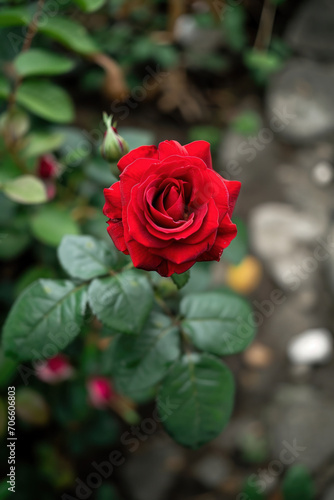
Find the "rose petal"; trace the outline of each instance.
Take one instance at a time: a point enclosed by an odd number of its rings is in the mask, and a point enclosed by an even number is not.
[[[223,179],[229,193],[229,206],[228,213],[231,217],[241,188],[241,183],[238,181],[231,181]]]
[[[184,146],[190,156],[198,157],[202,159],[204,161],[208,168],[212,169],[212,161],[210,148],[210,144],[206,141],[202,140],[192,142]]]
[[[160,161],[166,158],[168,158],[174,155],[178,155],[187,156],[188,154],[186,148],[182,146],[179,142],[172,140],[171,141],[167,140],[160,143],[158,147],[159,157]]]
[[[122,173],[125,168],[136,160],[140,158],[159,159],[158,149],[154,146],[141,146],[131,151],[122,157],[119,161],[117,166]]]
[[[235,238],[237,234],[237,228],[235,224],[233,224],[228,214],[227,213],[220,226],[218,231],[216,240],[213,246],[209,251],[202,254],[197,260],[200,261],[209,261],[214,260],[219,261],[224,250],[231,242]]]
[[[166,277],[170,277],[173,273],[181,274],[185,272],[191,268],[196,262],[196,260],[191,261],[181,264],[176,264],[171,262],[167,260],[163,260],[159,266],[155,269],[161,276]]]
[[[111,219],[120,219],[122,216],[122,204],[121,199],[120,182],[116,182],[116,183],[112,185],[108,188],[104,189],[104,195],[106,203],[103,208],[103,214]]]

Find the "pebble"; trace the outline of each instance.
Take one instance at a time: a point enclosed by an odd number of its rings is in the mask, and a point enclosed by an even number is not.
[[[312,171],[312,178],[315,183],[320,186],[326,186],[332,182],[334,177],[334,174],[333,167],[330,162],[325,161],[321,161],[315,165]]]
[[[265,368],[270,365],[273,359],[273,350],[261,343],[257,342],[250,346],[245,352],[243,357],[246,364],[253,368],[261,368],[259,369]]]
[[[287,350],[289,359],[293,364],[302,365],[307,365],[322,364],[327,362],[331,359],[333,351],[333,338],[331,334],[327,329],[321,328],[317,329],[313,329],[305,331],[290,340]]]

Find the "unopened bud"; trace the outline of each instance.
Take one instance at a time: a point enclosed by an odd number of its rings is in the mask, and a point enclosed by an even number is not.
[[[66,356],[59,354],[49,359],[38,364],[36,368],[36,376],[41,380],[46,383],[55,384],[71,378],[74,372],[73,368],[69,362]]]
[[[105,133],[103,141],[101,147],[101,154],[106,161],[111,162],[119,162],[120,158],[129,152],[129,148],[127,143],[118,133],[116,127],[112,123],[112,116],[109,117],[105,112],[103,118],[107,129]]]
[[[56,177],[59,175],[61,169],[56,159],[53,155],[49,154],[48,155],[44,155],[39,158],[39,161],[37,167],[37,176],[43,179],[48,179]]]
[[[109,406],[110,401],[114,398],[115,394],[114,390],[111,383],[109,379],[105,377],[92,377],[88,382],[87,386],[90,404],[96,408],[104,408]]]

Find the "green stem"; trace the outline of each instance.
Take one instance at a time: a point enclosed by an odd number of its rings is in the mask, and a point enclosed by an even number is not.
[[[39,0],[38,2],[36,11],[30,23],[22,46],[21,53],[28,51],[30,47],[33,39],[36,33],[37,33],[39,16],[42,12],[44,6],[45,0]],[[16,77],[15,84],[14,82],[14,87],[8,99],[8,113],[11,114],[15,105],[17,92],[22,82],[22,78]]]

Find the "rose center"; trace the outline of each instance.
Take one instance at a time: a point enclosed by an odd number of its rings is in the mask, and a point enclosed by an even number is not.
[[[177,180],[172,180],[166,184],[166,181],[161,184],[158,194],[154,197],[153,206],[160,212],[172,218],[174,221],[187,220],[189,216],[188,209],[185,199],[184,185],[183,181]]]

